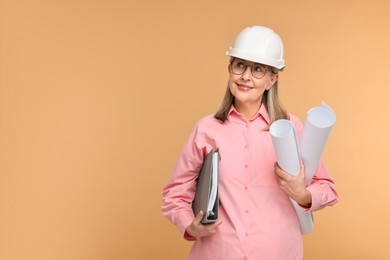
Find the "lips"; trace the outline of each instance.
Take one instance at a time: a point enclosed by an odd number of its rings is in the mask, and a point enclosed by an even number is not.
[[[237,84],[238,89],[242,90],[243,91],[248,91],[254,88],[255,87],[248,86],[250,85],[242,84]]]

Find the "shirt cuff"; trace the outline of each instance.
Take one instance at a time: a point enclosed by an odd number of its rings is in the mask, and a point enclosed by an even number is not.
[[[183,237],[185,240],[190,241],[195,241],[198,239],[195,237],[190,235],[190,233],[189,235],[187,231],[185,231]]]
[[[197,239],[186,232],[186,228],[192,223],[194,216],[192,212],[192,214],[188,212],[184,211],[176,217],[174,222],[178,228],[184,239],[188,240],[189,241],[193,241]]]
[[[310,187],[305,188],[310,191],[311,195],[311,207],[309,208],[304,208],[306,212],[307,211],[315,211],[320,209],[324,206],[321,205],[321,198],[322,196],[321,191],[319,191],[316,187],[312,186],[308,186]]]

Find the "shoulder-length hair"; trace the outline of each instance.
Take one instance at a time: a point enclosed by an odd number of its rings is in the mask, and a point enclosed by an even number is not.
[[[269,90],[265,90],[263,94],[261,103],[264,105],[269,115],[269,125],[263,130],[269,130],[270,125],[277,120],[282,119],[289,119],[288,113],[282,106],[278,96],[278,82],[277,80]],[[234,97],[230,90],[229,85],[228,85],[221,105],[220,107],[214,116],[217,120],[218,119],[223,122],[227,121],[228,114],[231,108],[235,101]],[[269,67],[273,70],[270,72],[276,74],[279,72],[275,68]]]

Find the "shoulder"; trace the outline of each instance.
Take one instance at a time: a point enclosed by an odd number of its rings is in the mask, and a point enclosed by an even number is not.
[[[218,134],[223,127],[226,124],[219,120],[214,117],[214,114],[210,114],[208,115],[203,117],[198,120],[195,125],[193,129],[193,132],[196,136],[201,137],[210,138],[210,136],[220,135]]]
[[[196,126],[197,128],[206,129],[211,127],[215,127],[223,124],[223,122],[214,117],[214,114],[210,114],[208,115],[203,117],[197,121]]]
[[[220,135],[220,126],[223,124],[218,119],[214,118],[214,114],[212,114],[199,119],[196,123],[191,134],[193,142],[199,150],[203,150],[205,154],[213,148],[216,149],[217,145],[217,140]]]

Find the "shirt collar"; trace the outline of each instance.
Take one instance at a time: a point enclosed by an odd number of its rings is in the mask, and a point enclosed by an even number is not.
[[[254,118],[254,119],[258,117],[259,116],[263,118],[266,122],[268,125],[269,123],[269,116],[268,112],[266,108],[262,103],[260,107],[260,108],[255,117]],[[241,115],[236,109],[234,106],[235,105],[232,105],[229,111],[228,116],[229,116],[233,113],[237,115]]]

